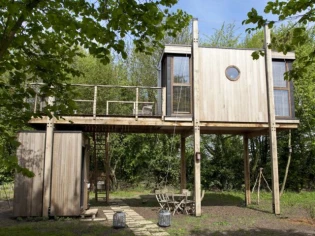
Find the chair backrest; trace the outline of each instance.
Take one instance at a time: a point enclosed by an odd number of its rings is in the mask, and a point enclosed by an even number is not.
[[[202,190],[201,198],[201,202],[203,199],[205,194],[205,190]]]
[[[200,201],[202,201],[204,197],[205,193],[205,190],[202,190],[201,195]],[[194,201],[195,199],[194,190],[193,192],[192,190],[191,195],[193,198]]]
[[[152,115],[152,111],[153,105],[144,105],[142,108],[142,115]]]
[[[181,192],[182,194],[186,194],[187,192],[188,195],[192,193],[187,189],[182,189]]]
[[[155,195],[158,202],[162,201],[161,200],[160,194],[156,193]]]

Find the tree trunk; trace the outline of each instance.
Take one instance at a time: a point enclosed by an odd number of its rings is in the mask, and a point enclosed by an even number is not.
[[[258,163],[260,159],[260,153],[261,143],[259,142],[259,138],[252,138],[251,140],[250,138],[250,142],[252,157],[253,157],[251,173],[256,173],[256,168],[257,170]]]
[[[21,28],[24,21],[25,21],[26,15],[30,14],[38,5],[42,0],[34,0],[32,1],[28,1],[28,2],[25,6],[24,12],[22,8],[22,12],[17,20],[13,25],[11,29],[8,29],[8,32],[4,32],[6,31],[6,29],[3,33],[2,37],[0,41],[0,61],[2,60],[4,55],[7,53],[10,46],[14,40],[14,38],[16,34]]]
[[[282,185],[281,188],[280,195],[281,197],[284,191],[285,187],[285,186],[287,179],[289,168],[291,160],[292,149],[291,144],[291,130],[289,130],[288,145],[288,157],[285,173]]]

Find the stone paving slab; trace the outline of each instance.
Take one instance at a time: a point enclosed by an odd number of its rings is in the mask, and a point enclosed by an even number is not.
[[[154,228],[146,229],[152,233],[162,232],[166,232],[164,230],[158,227],[159,228]]]
[[[154,224],[150,221],[146,220],[141,220],[143,221],[136,221],[140,224]]]
[[[114,215],[116,211],[121,211],[125,212],[126,218],[126,224],[133,232],[136,236],[154,235],[157,236],[166,236],[170,235],[166,232],[156,224],[148,220],[147,220],[132,209],[126,203],[121,200],[117,200],[111,201],[110,202],[110,206],[111,210],[103,210],[104,215],[106,216],[107,220],[112,222],[113,218]]]
[[[157,225],[153,224],[147,224],[149,225],[145,225],[145,228],[149,230],[150,229],[155,229],[159,228]]]
[[[170,234],[166,232],[159,232],[157,233],[153,233],[150,235],[157,236],[167,236]]]
[[[153,235],[151,233],[147,231],[142,231],[144,232],[135,232],[133,233],[137,236],[142,236]]]

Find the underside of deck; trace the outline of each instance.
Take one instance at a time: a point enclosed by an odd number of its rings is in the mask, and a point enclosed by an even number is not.
[[[185,135],[190,135],[193,131],[193,123],[191,118],[179,117],[164,117],[164,120],[159,117],[110,117],[109,116],[103,117],[83,116],[66,116],[59,118],[54,118],[53,122],[56,130],[79,130],[85,132],[98,132],[121,133],[156,133],[173,134],[173,133]],[[222,122],[200,121],[200,133],[205,134],[248,134],[251,136],[263,135],[268,133],[268,123],[254,123],[232,122]],[[276,125],[277,131],[297,128],[299,121],[297,120],[277,120]],[[42,118],[32,118],[29,123],[36,129],[41,130],[45,130],[48,119],[46,116]]]

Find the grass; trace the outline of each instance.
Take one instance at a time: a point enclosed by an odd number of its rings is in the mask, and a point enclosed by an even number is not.
[[[93,223],[81,222],[77,219],[73,219],[75,220],[57,221],[52,220],[41,222],[19,222],[15,225],[10,227],[1,227],[0,236],[4,236],[8,235],[13,236],[31,236],[35,235],[56,236],[62,235],[65,236],[75,236],[79,235],[84,236],[107,235],[115,236],[132,235],[131,231],[121,230],[118,231],[109,226],[104,226],[104,224],[97,223]]]
[[[2,183],[4,184],[0,185],[0,200],[7,200],[7,196],[9,199],[13,199],[13,190],[14,184],[12,183]]]
[[[125,190],[119,190],[112,192],[110,192],[110,197],[113,198],[117,198],[121,199],[128,198],[140,198],[141,195],[145,195],[150,194],[150,190],[146,189],[142,187],[136,187],[136,188]],[[106,192],[103,190],[98,190],[98,196],[100,197],[104,197],[106,196]],[[95,193],[94,192],[90,192],[90,199],[92,199],[95,197]]]
[[[171,235],[216,235],[222,235],[223,232],[230,232],[230,235],[240,235],[253,233],[253,229],[260,228],[261,221],[265,223],[264,235],[286,235],[274,229],[266,229],[280,223],[284,220],[273,215],[271,206],[272,196],[270,192],[260,192],[260,204],[256,205],[257,193],[252,194],[252,204],[248,208],[244,207],[244,193],[239,191],[227,191],[225,192],[207,192],[202,203],[203,207],[203,213],[201,217],[182,215],[172,216],[171,223],[171,227],[164,229]],[[33,222],[23,219],[24,220],[14,222],[11,226],[0,224],[0,236],[5,235],[15,236],[44,235],[50,236],[59,235],[64,235],[68,236],[77,235],[87,236],[92,235],[132,235],[129,229],[121,230],[114,230],[108,223],[82,222],[77,219],[47,220],[40,220],[37,222]],[[281,199],[281,210],[283,215],[289,215],[293,212],[297,214],[302,211],[307,212],[310,218],[315,217],[315,192],[304,192],[299,193],[285,192]],[[111,198],[122,198],[131,203],[131,207],[137,211],[137,207],[146,208],[143,213],[149,209],[157,208],[157,204],[153,195],[144,205],[142,201],[143,197],[147,197],[150,191],[142,188],[136,188],[126,191],[118,191],[111,193]],[[157,221],[156,212],[154,214],[142,215],[153,222]],[[93,199],[91,202],[94,206],[105,204],[104,201],[96,203]],[[94,193],[90,193],[90,199],[94,198]],[[98,196],[103,197],[105,193],[102,193]]]

